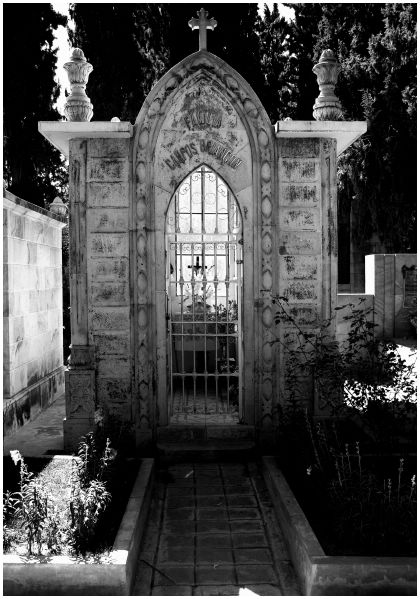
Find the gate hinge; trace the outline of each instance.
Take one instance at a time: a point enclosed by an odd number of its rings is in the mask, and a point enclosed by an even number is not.
[[[236,264],[243,264],[243,260],[236,260]]]

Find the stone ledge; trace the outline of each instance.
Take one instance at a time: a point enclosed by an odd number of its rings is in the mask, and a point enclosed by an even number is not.
[[[61,229],[67,225],[67,217],[58,215],[39,206],[25,200],[17,196],[8,190],[3,190],[3,203],[4,207],[13,210],[16,214],[28,216],[34,220],[39,220]]]
[[[38,124],[38,131],[53,145],[69,159],[69,143],[70,139],[112,138],[131,138],[133,134],[133,127],[131,123],[127,122],[113,122],[103,121],[93,122],[74,122],[40,121]]]
[[[416,558],[348,556],[327,556],[323,550],[308,521],[275,461],[273,457],[265,456],[263,460],[263,473],[274,507],[279,524],[285,536],[287,546],[304,595],[416,595]]]
[[[3,555],[3,584],[4,594],[9,596],[24,595],[57,595],[61,596],[82,595],[130,595],[134,582],[135,568],[137,563],[141,542],[149,510],[153,485],[154,459],[143,459],[128,503],[135,497],[136,510],[126,509],[109,558],[105,563],[86,563],[82,559],[63,556],[53,556],[44,563],[31,561],[16,555]]]
[[[295,121],[292,120],[288,121],[278,121],[274,127],[276,138],[328,138],[337,140],[337,156],[343,152],[362,135],[367,131],[367,121]]]

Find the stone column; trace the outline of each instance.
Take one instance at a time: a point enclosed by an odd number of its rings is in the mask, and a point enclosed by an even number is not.
[[[87,258],[86,199],[87,140],[70,140],[69,171],[69,223],[70,245],[70,295],[71,317],[71,355],[69,369],[66,373],[66,418],[64,422],[64,440],[66,450],[74,449],[80,436],[85,434],[92,429],[94,422],[95,398],[95,375],[94,348],[89,345],[88,334]]]
[[[309,331],[318,328],[326,310],[326,306],[330,307],[331,295],[337,292],[329,287],[330,262],[323,264],[323,255],[327,251],[328,227],[328,207],[332,200],[329,182],[329,171],[325,167],[323,144],[319,138],[287,138],[279,140],[279,247],[280,261],[278,294],[288,299],[288,310],[295,321],[303,330]],[[284,376],[287,357],[283,344],[289,341],[287,334],[293,333],[295,327],[283,322],[280,332],[281,344],[280,356],[281,364],[280,400],[282,404],[288,399]],[[307,380],[307,403],[312,403],[313,388],[310,380]]]
[[[71,328],[72,337],[71,362],[66,381],[66,419],[64,423],[65,450],[76,450],[80,436],[93,429],[96,409],[102,416],[118,419],[118,430],[127,424],[124,437],[129,437],[129,426],[135,412],[131,381],[133,374],[131,305],[133,294],[130,290],[130,265],[129,256],[130,240],[134,227],[129,213],[131,186],[131,150],[132,124],[125,122],[40,122],[39,131],[69,159],[70,184],[69,189]]]
[[[335,339],[335,310],[337,299],[337,169],[336,165],[337,155],[345,149],[366,130],[366,123],[320,122],[285,121],[277,123],[276,130],[278,149],[278,169],[279,185],[278,212],[279,216],[278,247],[280,263],[277,293],[288,298],[290,314],[303,331],[316,332],[324,320],[331,319],[330,336]],[[285,336],[294,329],[291,325],[283,322],[278,331],[280,339],[278,396],[280,404],[288,400],[288,392],[284,380],[287,355],[284,345]],[[315,397],[315,406],[313,381],[309,378],[304,383],[305,390],[304,400],[309,408],[317,411],[319,407]]]

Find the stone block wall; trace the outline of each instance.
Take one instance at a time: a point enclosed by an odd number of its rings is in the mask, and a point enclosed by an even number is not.
[[[323,320],[334,317],[337,285],[336,204],[336,147],[335,140],[312,138],[279,138],[279,202],[278,215],[279,281],[278,294],[288,299],[289,313],[302,330],[310,331],[318,328]],[[280,328],[281,347],[279,372],[283,378],[287,359],[287,351],[283,345],[284,335],[288,334],[287,341],[293,348],[293,341],[290,335],[294,328],[283,322]],[[312,382],[307,380],[308,405],[312,402],[313,391]],[[280,392],[287,389],[284,380],[280,380]],[[288,398],[280,396],[279,400],[282,404]]]
[[[71,367],[67,375],[68,379],[66,406],[66,443],[70,448],[76,439],[91,428],[95,410],[100,407],[105,415],[113,415],[124,421],[131,422],[131,379],[132,375],[131,348],[129,252],[129,236],[130,226],[129,207],[131,163],[129,139],[99,139],[71,140],[70,145],[71,168],[70,172],[72,292],[71,304],[78,307],[77,313],[72,313],[72,340]]]
[[[374,254],[365,257],[365,292],[374,295],[375,323],[375,333],[378,337],[386,339],[415,336],[415,330],[410,321],[410,316],[417,314],[417,276],[416,272],[417,260],[416,254]]]
[[[4,265],[3,326],[3,344],[4,434],[9,434],[33,418],[42,410],[64,392],[62,301],[62,229],[65,225],[65,219],[27,202],[5,190],[3,200],[3,261]]]

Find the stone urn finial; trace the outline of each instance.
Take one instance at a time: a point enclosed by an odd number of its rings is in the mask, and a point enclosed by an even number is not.
[[[313,115],[315,120],[322,121],[329,120],[336,121],[342,119],[342,107],[340,102],[335,93],[335,87],[341,67],[338,62],[332,50],[328,49],[322,52],[319,63],[314,66],[312,70],[316,74],[319,87],[320,93],[313,107]]]
[[[71,92],[67,99],[64,108],[64,114],[69,121],[90,121],[93,115],[93,107],[88,96],[86,94],[85,90],[89,75],[93,69],[92,65],[86,60],[82,50],[78,48],[74,48],[71,56],[71,60],[64,64],[64,68],[67,72],[69,79],[71,88]]]
[[[53,213],[61,216],[65,216],[67,212],[67,206],[64,204],[59,196],[58,195],[50,205],[49,210],[49,211]]]

